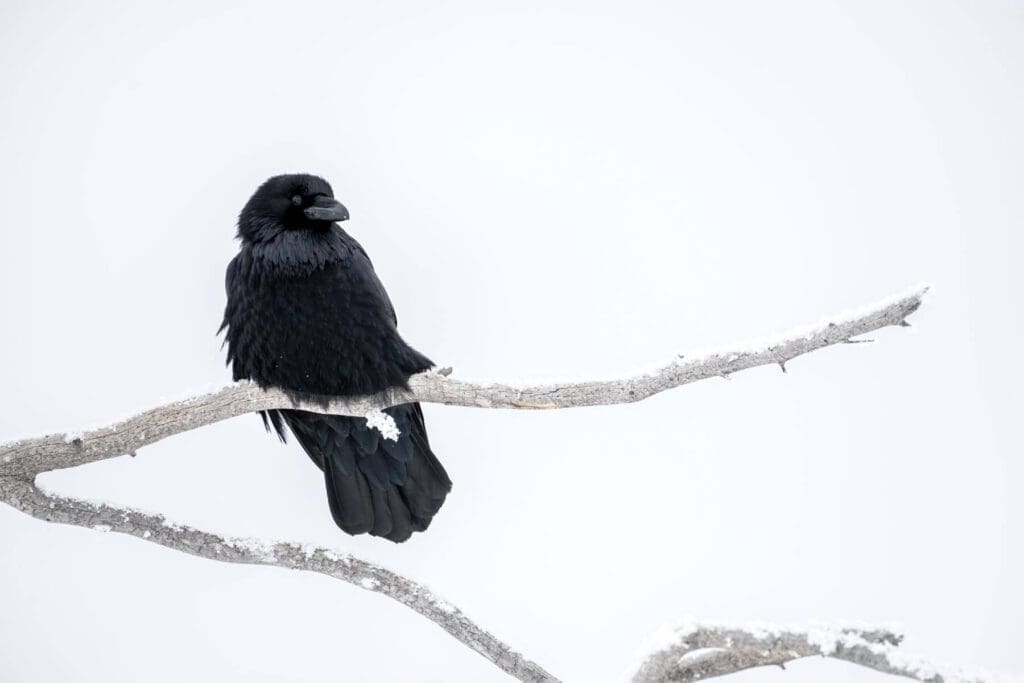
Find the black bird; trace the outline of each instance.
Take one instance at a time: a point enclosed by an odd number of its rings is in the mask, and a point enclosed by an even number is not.
[[[264,387],[272,386],[295,392],[345,396],[368,394],[394,387],[406,387],[409,375],[431,368],[434,364],[400,338],[393,306],[363,247],[337,224],[349,218],[348,210],[334,198],[331,186],[319,176],[297,174],[272,177],[258,188],[239,214],[237,235],[242,245],[226,271],[227,304],[221,330],[226,329],[227,358],[235,380],[250,379]],[[397,440],[386,439],[363,418],[323,415],[293,409],[261,412],[265,427],[285,441],[285,424],[324,474],[330,511],[336,524],[348,534],[370,533],[399,543],[429,526],[451,487],[451,480],[430,448],[420,404],[412,403],[386,409],[401,432]]]

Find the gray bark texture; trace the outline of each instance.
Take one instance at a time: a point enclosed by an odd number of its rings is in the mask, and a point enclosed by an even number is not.
[[[801,658],[816,656],[828,657],[852,663],[884,673],[931,683],[990,683],[997,678],[989,674],[967,672],[952,666],[942,665],[904,654],[897,649],[904,637],[882,628],[820,626],[805,628],[780,627],[769,625],[735,626],[692,623],[658,636],[657,640],[662,642],[641,666],[633,678],[633,683],[691,682],[722,676],[751,668],[772,665],[784,667],[785,663]]]
[[[648,372],[604,380],[525,385],[455,379],[446,370],[421,373],[410,378],[409,389],[356,398],[297,395],[277,389],[262,389],[250,383],[236,383],[214,392],[156,407],[105,427],[79,432],[54,434],[0,445],[0,501],[41,520],[127,534],[196,556],[226,562],[267,565],[321,573],[385,595],[415,610],[513,677],[523,681],[557,681],[549,672],[520,654],[421,585],[380,566],[330,549],[285,542],[271,543],[253,539],[233,539],[168,521],[161,515],[47,493],[34,483],[38,474],[129,454],[166,437],[247,413],[269,409],[292,408],[328,414],[363,416],[386,407],[414,401],[483,408],[552,409],[634,402],[678,386],[763,365],[777,364],[785,371],[788,360],[826,346],[858,341],[853,338],[890,326],[907,326],[906,318],[920,307],[928,286],[918,286],[907,293],[762,343],[691,357],[679,356]],[[781,654],[772,655],[772,661],[758,661],[744,641],[736,640],[737,648],[709,659],[719,672],[693,676],[694,666],[682,667],[673,662],[690,650],[670,649],[655,655],[639,670],[637,682],[691,680],[786,660]],[[866,654],[847,660],[892,673],[911,675],[896,668],[884,669]],[[786,650],[790,657],[817,654],[793,641]],[[942,683],[947,679],[922,679]]]
[[[327,414],[363,416],[375,410],[413,401],[468,407],[518,409],[549,409],[632,403],[676,387],[712,377],[729,377],[735,372],[773,363],[785,370],[787,362],[800,355],[835,344],[854,342],[853,338],[889,326],[907,326],[906,318],[919,308],[928,286],[922,286],[859,311],[753,346],[710,353],[692,358],[681,355],[644,373],[603,380],[527,385],[475,382],[451,377],[448,371],[420,373],[409,378],[409,390],[392,390],[369,396],[353,398],[300,395],[274,388],[263,389],[251,383],[236,383],[213,392],[153,408],[109,426],[82,432],[60,433],[0,445],[0,476],[30,477],[41,472],[66,468],[131,453],[169,436],[251,412],[273,409],[292,408]]]

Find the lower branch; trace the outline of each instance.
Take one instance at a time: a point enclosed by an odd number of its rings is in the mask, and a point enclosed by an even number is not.
[[[459,609],[438,597],[422,585],[376,564],[324,548],[285,542],[274,543],[252,539],[229,538],[168,521],[162,515],[146,513],[130,508],[91,502],[45,492],[29,481],[13,477],[0,477],[0,499],[18,509],[40,520],[126,534],[199,557],[225,562],[273,566],[320,573],[387,596],[407,606],[438,625],[455,638],[489,660],[505,672],[521,681],[558,683],[556,678],[465,616]]]
[[[813,656],[822,656],[846,661],[881,672],[931,683],[991,683],[996,679],[990,674],[969,673],[953,667],[939,665],[903,654],[897,649],[903,637],[886,629],[828,626],[805,628],[793,628],[768,625],[733,626],[689,623],[666,629],[651,637],[655,648],[633,677],[633,683],[690,682],[721,676],[756,667],[785,664],[796,659]]]

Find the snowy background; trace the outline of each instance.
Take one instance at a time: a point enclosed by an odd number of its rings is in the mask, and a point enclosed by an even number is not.
[[[604,375],[660,361],[673,354],[784,330],[929,280],[937,290],[910,330],[883,330],[874,344],[835,348],[723,381],[706,381],[634,405],[540,413],[426,407],[431,437],[456,486],[430,531],[401,546],[341,534],[330,520],[320,475],[295,445],[281,447],[251,415],[166,440],[138,454],[43,477],[54,490],[137,506],[225,533],[316,542],[346,550],[419,579],[568,682],[621,679],[646,634],[685,615],[721,620],[862,620],[902,623],[908,651],[1014,673],[1023,673],[1024,539],[1020,260],[1024,220],[1024,6],[1015,2],[663,3],[530,2],[142,4],[2,1],[0,11],[0,197],[4,238],[0,274],[0,439],[92,425],[229,379],[217,337],[237,212],[259,181],[286,170],[322,173],[353,214],[347,227],[367,248],[397,307],[404,337],[457,375],[517,378]],[[0,678],[9,681],[504,681],[503,674],[427,621],[383,597],[318,575],[211,563],[122,536],[41,523],[0,505]],[[735,681],[878,681],[881,675],[838,662],[817,660],[735,676]]]

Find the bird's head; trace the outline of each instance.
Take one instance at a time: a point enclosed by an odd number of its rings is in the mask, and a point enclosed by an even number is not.
[[[282,233],[293,231],[327,232],[335,222],[347,220],[349,216],[347,209],[334,198],[331,186],[323,179],[317,176],[305,174],[291,174],[272,177],[259,187],[243,207],[238,219],[238,236],[244,241],[255,243],[270,241]]]

